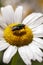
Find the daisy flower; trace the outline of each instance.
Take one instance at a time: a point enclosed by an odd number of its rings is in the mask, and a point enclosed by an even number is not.
[[[0,51],[6,50],[5,51],[3,55],[3,62],[7,64],[9,63],[12,58],[16,53],[18,51],[19,54],[22,59],[26,65],[31,65],[31,60],[35,60],[34,61],[36,60],[40,62],[42,62],[43,53],[41,49],[43,49],[43,39],[40,38],[43,37],[43,23],[42,25],[43,21],[43,14],[41,13],[33,13],[29,15],[23,20],[22,16],[23,18],[23,7],[22,6],[18,6],[15,11],[14,13],[14,11],[12,7],[13,6],[7,5],[9,6],[3,7],[1,8],[0,23]]]

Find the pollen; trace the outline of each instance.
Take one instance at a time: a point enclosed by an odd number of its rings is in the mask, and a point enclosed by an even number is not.
[[[20,29],[19,30],[17,29],[18,27],[17,26],[21,26],[17,24],[11,24],[9,25],[4,29],[4,38],[8,43],[12,45],[15,45],[19,47],[19,46],[24,46],[24,45],[27,45],[30,44],[32,41],[33,40],[33,33],[32,33],[32,30],[28,26],[25,25],[23,28]],[[12,27],[17,27],[14,31],[12,31]],[[20,28],[20,27],[19,28]]]

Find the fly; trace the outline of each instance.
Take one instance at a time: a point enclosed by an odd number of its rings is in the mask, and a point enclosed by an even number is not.
[[[23,29],[25,26],[24,24],[19,24],[17,25],[12,27],[12,31],[19,30]]]

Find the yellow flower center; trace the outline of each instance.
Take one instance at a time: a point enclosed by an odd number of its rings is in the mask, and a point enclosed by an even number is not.
[[[31,43],[33,39],[33,34],[31,29],[25,25],[21,24],[11,24],[7,26],[4,31],[4,37],[7,42],[12,45],[21,46],[27,45]]]

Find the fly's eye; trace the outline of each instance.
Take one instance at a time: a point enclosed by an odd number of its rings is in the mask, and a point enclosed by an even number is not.
[[[19,30],[23,29],[25,26],[24,24],[19,24],[17,25],[12,27],[12,31]]]

